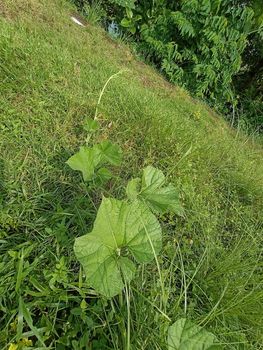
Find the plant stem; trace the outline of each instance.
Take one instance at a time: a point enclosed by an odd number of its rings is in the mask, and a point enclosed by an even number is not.
[[[157,255],[154,248],[153,244],[147,229],[143,221],[142,222],[142,223],[144,227],[146,234],[152,249],[154,256],[157,268],[158,271],[161,288],[162,293],[162,297],[160,300],[160,310],[163,306],[164,309],[164,312],[166,312],[166,298],[164,284],[162,277],[161,270]]]
[[[97,118],[98,112],[98,108],[101,101],[101,99],[108,84],[113,78],[119,75],[125,71],[127,70],[120,70],[120,71],[110,76],[104,85],[100,93],[96,108],[95,113],[94,119],[96,120]]]
[[[130,350],[130,298],[129,289],[125,280],[125,294],[126,298],[127,312],[127,332],[126,336],[127,340],[126,345],[126,350]]]
[[[125,349],[126,345],[126,330],[124,318],[122,318],[120,322],[120,329],[122,336],[122,348]],[[117,296],[119,297],[119,301],[120,313],[122,313],[123,301],[123,296],[122,292]]]

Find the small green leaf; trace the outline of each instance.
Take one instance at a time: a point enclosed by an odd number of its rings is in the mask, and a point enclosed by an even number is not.
[[[134,18],[135,23],[136,22],[142,19],[142,16],[140,15],[136,15]]]
[[[161,228],[156,218],[142,203],[135,201],[130,204],[124,201],[119,201],[115,199],[103,198],[102,202],[98,211],[92,232],[76,239],[74,249],[77,258],[83,266],[88,281],[95,290],[107,297],[111,297],[118,294],[122,291],[124,284],[132,279],[135,272],[135,265],[126,255],[129,253],[140,263],[151,261],[161,248]]]
[[[216,338],[213,334],[208,332],[199,326],[196,325],[190,321],[184,318],[182,318],[177,321],[171,326],[169,327],[168,334],[168,350],[202,350],[223,349],[216,344]]]
[[[86,303],[85,299],[83,299],[80,304],[80,308],[83,310],[85,310],[87,307],[87,301]]]
[[[99,129],[99,125],[98,121],[90,118],[86,118],[84,123],[83,128],[88,132],[94,132]]]
[[[128,18],[131,19],[133,17],[133,13],[131,9],[130,8],[126,8],[126,13]]]
[[[89,181],[93,179],[95,170],[100,166],[106,163],[114,165],[120,165],[122,158],[122,153],[121,148],[117,145],[113,144],[107,140],[95,145],[91,148],[86,146],[80,147],[80,151],[68,159],[67,163],[73,170],[77,170],[82,172],[83,177],[84,181]],[[110,173],[109,170],[106,175],[105,167],[103,171],[101,168],[100,176],[105,176],[109,177]]]
[[[88,181],[92,179],[94,175],[94,173],[96,166],[98,166],[101,161],[101,157],[102,157],[101,153],[99,149],[94,147],[93,148],[85,147],[80,147],[80,150],[76,154],[69,158],[67,162],[66,163],[74,170],[78,170],[82,172],[83,177],[84,181]]]
[[[165,177],[163,173],[163,172],[158,169],[151,166],[147,166],[143,171],[142,184],[142,189],[145,190],[147,189],[152,191],[153,192],[157,190],[162,186],[164,185],[165,181]]]
[[[103,167],[103,168],[98,169],[97,173],[99,181],[101,182],[99,183],[104,183],[111,179],[112,177],[112,173],[108,169]]]
[[[115,165],[117,166],[121,164],[122,158],[122,151],[120,147],[118,145],[114,144],[107,140],[106,140],[95,146],[93,147],[96,148],[101,152],[102,158],[102,162],[107,162],[113,165]]]
[[[131,19],[125,18],[124,17],[121,21],[121,25],[126,28],[129,28],[130,27],[132,23]]]
[[[129,31],[133,34],[137,33],[136,32],[136,28],[134,24],[130,27],[129,26]]]
[[[138,189],[139,185],[138,179],[132,179],[128,184],[126,190],[127,195],[130,200],[134,200],[137,196],[141,200],[145,202],[153,211],[158,212],[163,214],[170,211],[175,213],[179,215],[183,215],[183,209],[180,203],[179,199],[179,195],[177,189],[172,185],[165,186],[165,177],[162,171],[151,166],[147,166],[143,171],[143,174],[141,184],[141,190]]]

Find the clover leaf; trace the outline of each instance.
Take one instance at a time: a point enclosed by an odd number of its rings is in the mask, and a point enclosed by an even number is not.
[[[179,215],[183,215],[183,209],[180,203],[179,199],[179,195],[177,189],[172,185],[165,186],[165,177],[162,171],[151,166],[147,166],[143,171],[142,179],[137,178],[130,180],[127,186],[126,191],[127,195],[130,200],[133,200],[137,198],[145,202],[154,212],[158,212],[162,214],[170,211],[175,213]]]
[[[136,201],[132,203],[104,197],[98,211],[92,232],[76,239],[74,247],[75,255],[82,265],[89,283],[96,291],[109,298],[119,294],[122,290],[126,282],[131,281],[134,276],[136,269],[134,262],[128,256],[132,256],[139,263],[150,262],[161,249],[161,228],[156,218],[143,203]]]
[[[121,150],[119,146],[111,143],[110,141],[106,140],[92,147],[82,146],[78,152],[68,159],[66,163],[74,170],[81,171],[83,176],[84,181],[89,181],[93,179],[96,170],[104,164],[108,163],[113,165],[117,165],[121,164],[122,154]],[[107,173],[108,177],[109,177],[110,172]],[[101,174],[105,173],[105,169]]]
[[[169,327],[168,334],[168,350],[207,350],[222,349],[219,344],[216,344],[216,337],[212,333],[208,332],[204,329],[188,320],[184,318],[182,318],[177,321],[171,326]]]

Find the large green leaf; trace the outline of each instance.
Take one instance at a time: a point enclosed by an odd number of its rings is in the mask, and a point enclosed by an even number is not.
[[[177,321],[171,326],[169,327],[168,334],[168,350],[207,350],[222,349],[220,345],[216,345],[216,337],[212,333],[208,332],[199,326],[184,318],[182,318]]]
[[[179,195],[177,189],[172,185],[165,186],[165,177],[161,170],[155,168],[150,165],[143,170],[143,174],[140,187],[140,178],[133,179],[128,183],[126,191],[127,195],[130,200],[134,200],[136,198],[140,199],[147,203],[151,209],[162,214],[170,211],[182,216],[183,210],[179,200]]]
[[[107,297],[111,297],[121,292],[125,283],[132,279],[135,272],[135,264],[126,256],[129,252],[135,259],[138,263],[149,262],[154,258],[154,254],[158,254],[161,248],[161,228],[156,218],[143,203],[136,201],[130,204],[124,201],[108,198],[103,198],[102,202],[98,211],[92,232],[76,239],[74,249],[77,258],[83,266],[87,278],[91,286],[97,291]]]

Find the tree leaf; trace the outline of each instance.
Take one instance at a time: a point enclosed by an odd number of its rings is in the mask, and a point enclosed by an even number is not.
[[[101,161],[102,156],[101,151],[97,148],[92,147],[94,148],[84,147],[85,146],[81,147],[80,148],[79,152],[78,152],[68,159],[66,163],[74,170],[78,170],[82,172],[83,177],[84,181],[88,181],[92,179],[94,175],[94,173],[96,166],[98,166]]]
[[[103,198],[102,202],[98,211],[92,232],[76,239],[74,249],[77,258],[83,266],[87,278],[91,286],[98,292],[109,298],[120,293],[124,286],[124,282],[128,282],[132,279],[135,272],[135,265],[126,255],[130,252],[138,263],[151,261],[154,257],[153,249],[157,255],[161,248],[161,228],[156,218],[143,203],[136,201],[129,203],[109,198]]]
[[[219,344],[216,344],[216,337],[212,333],[208,332],[199,326],[196,325],[190,321],[184,318],[182,318],[177,321],[171,326],[169,327],[168,334],[168,350],[203,350],[222,349]]]
[[[138,179],[132,179],[128,184],[126,190],[127,195],[130,200],[133,200],[137,197],[146,203],[153,211],[158,212],[163,214],[170,211],[175,213],[179,215],[183,215],[183,209],[180,203],[179,199],[179,195],[177,189],[172,185],[165,186],[165,177],[162,171],[151,166],[148,166],[143,170],[143,174],[141,182],[141,189],[138,191],[139,183]]]

